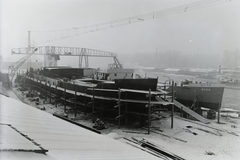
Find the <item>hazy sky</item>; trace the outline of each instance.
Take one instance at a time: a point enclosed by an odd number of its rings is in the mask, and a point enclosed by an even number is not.
[[[240,15],[239,11],[240,5],[240,0],[220,0],[216,5],[180,12],[176,14],[142,22],[126,25],[119,27],[106,30],[63,39],[49,43],[43,43],[38,45],[43,46],[55,46],[83,47],[109,51],[121,54],[129,54],[139,52],[153,52],[157,51],[177,50],[189,54],[222,54],[224,50],[231,50],[240,49]],[[27,31],[39,31],[69,29],[104,22],[108,22],[119,19],[156,11],[194,2],[198,0],[0,0],[0,9],[1,27],[0,31],[1,41],[1,55],[6,61],[19,59],[18,55],[11,55],[11,48],[27,47]],[[33,32],[32,43],[38,43],[37,35]],[[51,38],[49,35],[45,34],[46,38]],[[207,0],[200,0],[200,2],[206,2]]]

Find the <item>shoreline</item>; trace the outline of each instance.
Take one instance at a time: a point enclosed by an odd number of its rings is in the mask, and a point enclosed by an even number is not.
[[[227,89],[240,90],[240,86],[236,86],[226,85],[225,88]]]

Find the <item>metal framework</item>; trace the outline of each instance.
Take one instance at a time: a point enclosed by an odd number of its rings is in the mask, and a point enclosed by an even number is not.
[[[46,55],[57,56],[55,55],[62,56],[79,56],[79,67],[82,67],[83,65],[82,60],[84,56],[85,63],[85,67],[87,68],[89,67],[88,58],[89,57],[113,57],[115,63],[117,68],[122,68],[122,66],[117,59],[117,55],[116,53],[98,50],[85,48],[73,47],[68,47],[50,46],[40,46],[36,52],[35,51],[35,55]],[[12,50],[12,54],[25,54],[29,53],[29,49],[31,53],[35,48],[36,47],[30,47],[25,48],[13,48]]]
[[[39,48],[34,48],[30,51],[32,52],[28,54],[24,57],[20,59],[16,62],[10,65],[8,69],[9,75],[9,80],[12,81],[15,75],[17,70],[27,61],[29,57],[35,53],[38,49]],[[28,48],[26,48],[27,50],[25,51],[29,52]]]

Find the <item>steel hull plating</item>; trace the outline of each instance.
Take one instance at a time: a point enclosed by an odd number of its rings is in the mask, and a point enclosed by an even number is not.
[[[224,89],[224,87],[223,85],[215,84],[190,84],[186,86],[175,86],[174,88],[176,100],[182,103],[187,106],[192,106],[192,105],[196,99],[196,105],[214,110],[218,110],[221,106]]]

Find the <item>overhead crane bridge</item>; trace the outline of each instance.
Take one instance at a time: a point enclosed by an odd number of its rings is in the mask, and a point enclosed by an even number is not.
[[[112,57],[114,61],[114,64],[116,68],[122,68],[122,66],[118,60],[117,58],[117,54],[112,52],[98,50],[85,48],[73,47],[68,47],[50,46],[41,46],[36,48],[39,50],[35,51],[34,55],[43,55],[45,56],[44,61],[44,66],[50,65],[46,62],[50,59],[54,59],[52,60],[54,61],[51,66],[56,66],[57,64],[57,60],[60,60],[60,56],[78,56],[79,58],[79,68],[82,68],[83,66],[83,58],[85,62],[85,67],[88,68],[89,66],[88,56],[89,57]],[[12,54],[28,54],[29,52],[32,53],[36,47],[28,47],[24,48],[16,48],[12,49]]]
[[[36,47],[16,48],[12,49],[12,54],[27,54],[26,56],[9,66],[9,81],[13,81],[14,78],[17,70],[33,55],[44,55],[44,66],[57,66],[57,61],[60,60],[60,56],[78,56],[79,58],[79,68],[83,68],[83,58],[85,61],[85,68],[89,68],[89,64],[88,57],[112,57],[114,61],[113,66],[116,68],[122,68],[122,66],[118,60],[117,58],[117,54],[116,53],[98,50],[85,48],[73,47],[68,47],[48,46],[39,46],[41,47]]]

